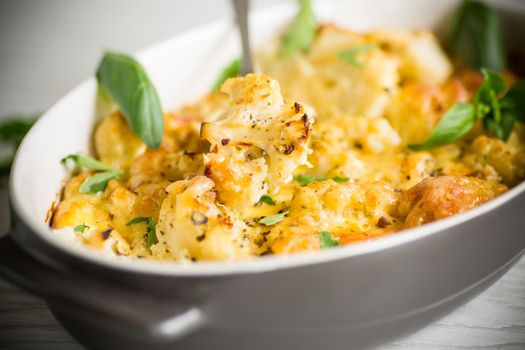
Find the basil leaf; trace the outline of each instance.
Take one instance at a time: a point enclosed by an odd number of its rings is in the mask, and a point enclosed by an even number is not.
[[[258,223],[267,226],[271,226],[283,220],[285,217],[289,212],[287,210],[286,212],[280,213],[273,215],[265,217],[258,221]]]
[[[269,205],[275,205],[275,202],[272,197],[271,197],[267,195],[262,195],[259,201],[262,202],[263,202]]]
[[[240,72],[241,64],[241,60],[237,59],[233,61],[226,67],[224,69],[219,76],[215,82],[212,88],[213,93],[214,92],[219,92],[222,85],[227,79],[234,77],[239,76]]]
[[[336,176],[331,179],[337,183],[346,183],[350,180],[349,179],[348,177],[344,177]]]
[[[322,181],[326,180],[327,178],[324,176],[315,177],[310,175],[304,174],[299,174],[301,175],[294,176],[294,180],[300,184],[301,186],[305,186],[311,183]]]
[[[320,244],[322,249],[325,249],[334,247],[339,246],[339,241],[334,238],[330,232],[326,231],[321,231],[320,233],[319,231]]]
[[[90,227],[84,224],[81,224],[74,227],[74,232],[77,232],[82,233],[87,229]]]
[[[113,179],[118,179],[122,175],[122,171],[118,170],[111,170],[108,171],[97,173],[88,178],[81,184],[79,188],[80,192],[85,193],[96,193],[105,189],[109,181]]]
[[[498,97],[506,88],[504,79],[497,73],[484,67],[481,71],[484,77],[484,82],[475,94],[473,102],[476,107],[476,115],[478,118],[482,118],[492,113],[499,114],[499,108]]]
[[[475,110],[472,104],[464,103],[457,103],[448,110],[434,129],[426,141],[420,144],[413,144],[408,146],[414,150],[425,150],[448,144],[460,139],[471,130],[475,123]]]
[[[290,26],[287,32],[283,35],[282,40],[281,54],[284,56],[290,56],[297,52],[307,52],[315,39],[316,33],[316,21],[310,0],[299,0],[299,4],[300,6],[299,11]]]
[[[377,48],[375,45],[364,45],[360,46],[356,46],[351,48],[347,50],[339,51],[338,56],[339,59],[344,61],[350,64],[360,68],[364,67],[363,63],[359,61],[357,61],[357,56],[361,53],[368,52],[373,50]]]
[[[149,249],[153,245],[157,243],[158,243],[158,241],[155,230],[155,224],[153,218],[149,217],[136,217],[128,222],[126,225],[127,226],[135,224],[144,222],[146,223],[147,233],[147,246]]]
[[[500,119],[496,120],[492,118],[484,118],[483,120],[484,128],[488,131],[496,135],[500,140],[507,141],[513,129],[516,120],[514,115],[510,112],[504,112],[500,114]]]
[[[106,94],[116,103],[127,120],[132,130],[150,147],[154,149],[158,148],[161,144],[163,133],[163,115],[159,98],[153,85],[140,63],[132,57],[122,54],[106,52],[97,70],[96,76],[101,89]]]
[[[525,80],[521,79],[512,86],[504,97],[501,101],[501,105],[506,109],[511,110],[515,118],[521,122],[525,122]]]
[[[87,169],[96,170],[106,171],[117,170],[102,163],[91,157],[83,155],[77,154],[71,154],[62,159],[61,162],[66,163],[69,159],[75,162],[77,166],[82,167]]]
[[[465,64],[473,68],[478,69],[482,67],[487,67],[494,70],[499,71],[503,70],[506,65],[502,31],[500,21],[496,12],[489,6],[481,2],[470,0],[465,0],[456,11],[453,17],[449,35],[449,41],[453,50],[461,59]]]

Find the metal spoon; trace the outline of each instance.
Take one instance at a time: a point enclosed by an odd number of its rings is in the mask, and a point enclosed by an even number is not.
[[[242,57],[240,73],[241,75],[245,75],[254,71],[249,39],[249,27],[248,20],[249,0],[232,0],[236,15],[236,20],[238,27],[241,39],[242,47]]]

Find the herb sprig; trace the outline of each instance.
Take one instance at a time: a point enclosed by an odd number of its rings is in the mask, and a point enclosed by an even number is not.
[[[284,212],[273,215],[267,216],[259,220],[258,223],[265,226],[270,226],[274,225],[279,222],[283,220],[284,220],[285,216],[290,212],[286,211]]]
[[[525,80],[519,81],[505,93],[507,89],[503,78],[497,73],[488,69],[481,69],[484,77],[484,82],[477,92],[472,103],[457,103],[448,110],[433,130],[427,140],[422,143],[409,145],[412,150],[425,150],[451,143],[460,139],[464,136],[474,127],[476,120],[481,119],[486,130],[504,141],[508,139],[516,121],[525,121]]]
[[[132,130],[152,149],[157,149],[161,144],[163,133],[163,115],[159,98],[155,88],[141,64],[133,57],[123,54],[110,52],[106,52],[98,67],[96,74],[97,80],[100,88],[120,109]]]
[[[505,67],[505,50],[501,26],[498,15],[495,10],[486,4],[478,1],[470,0],[464,0],[453,16],[449,34],[449,42],[453,51],[461,59],[463,63],[475,69],[481,69],[483,66],[496,71],[502,71]]]
[[[241,64],[241,59],[235,59],[226,67],[223,70],[218,77],[213,86],[212,89],[213,92],[219,92],[221,87],[226,80],[233,77],[239,76],[240,72]]]
[[[317,26],[315,17],[313,12],[312,5],[310,0],[299,0],[299,10],[287,31],[282,38],[281,54],[286,57],[292,55],[297,52],[305,52],[309,50],[312,44],[315,39]]]
[[[78,166],[86,169],[93,170],[102,171],[87,178],[79,187],[80,192],[85,193],[96,193],[105,189],[109,181],[113,179],[117,179],[121,177],[123,173],[122,170],[113,168],[100,162],[93,158],[88,156],[77,154],[74,154],[64,157],[61,162],[65,164],[69,161],[73,161]]]
[[[158,241],[155,230],[155,224],[153,218],[149,217],[136,217],[128,222],[125,226],[128,226],[144,222],[145,224],[146,222],[147,245],[147,246],[149,250],[154,244],[158,243]]]
[[[344,50],[338,52],[338,57],[339,59],[359,68],[363,68],[365,64],[357,59],[360,54],[368,52],[375,50],[378,47],[374,45],[362,45],[360,46],[355,46],[348,49]]]
[[[322,249],[332,248],[338,246],[339,246],[339,241],[333,237],[331,233],[327,231],[321,231],[320,233],[319,231],[320,244]]]

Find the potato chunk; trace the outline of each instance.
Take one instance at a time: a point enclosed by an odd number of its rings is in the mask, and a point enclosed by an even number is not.
[[[405,220],[405,227],[413,227],[421,225],[467,211],[485,202],[506,191],[507,187],[496,182],[481,180],[473,177],[457,176],[439,176],[441,177],[428,178],[413,187],[403,194],[399,201],[398,212],[401,218]]]

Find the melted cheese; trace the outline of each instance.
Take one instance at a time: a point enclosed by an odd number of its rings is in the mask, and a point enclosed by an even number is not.
[[[456,102],[469,100],[481,81],[477,73],[470,71],[453,71],[451,63],[432,34],[425,31],[384,30],[362,34],[328,25],[322,27],[310,52],[283,58],[271,45],[257,56],[263,73],[227,80],[220,93],[212,93],[165,116],[165,134],[160,149],[150,150],[136,137],[118,112],[109,115],[96,127],[94,140],[97,157],[104,163],[123,169],[124,175],[118,180],[112,180],[104,191],[96,194],[81,194],[79,186],[91,173],[82,171],[68,181],[52,222],[54,228],[72,227],[82,224],[89,226],[85,231],[73,233],[94,249],[112,249],[115,253],[135,257],[174,260],[244,260],[267,254],[283,254],[322,249],[318,232],[327,231],[342,244],[371,239],[462,212],[491,199],[525,179],[524,127],[518,124],[507,143],[485,134],[479,125],[462,141],[428,151],[412,152],[405,145],[424,140],[448,108]],[[145,223],[126,225],[135,217],[151,217],[155,221],[157,243],[148,248]],[[354,63],[341,59],[341,52],[364,46],[369,49],[357,51]],[[306,175],[317,180],[303,186],[292,178],[298,175]],[[267,226],[258,221],[273,214],[283,219]],[[262,195],[270,195],[274,204],[259,201]]]

